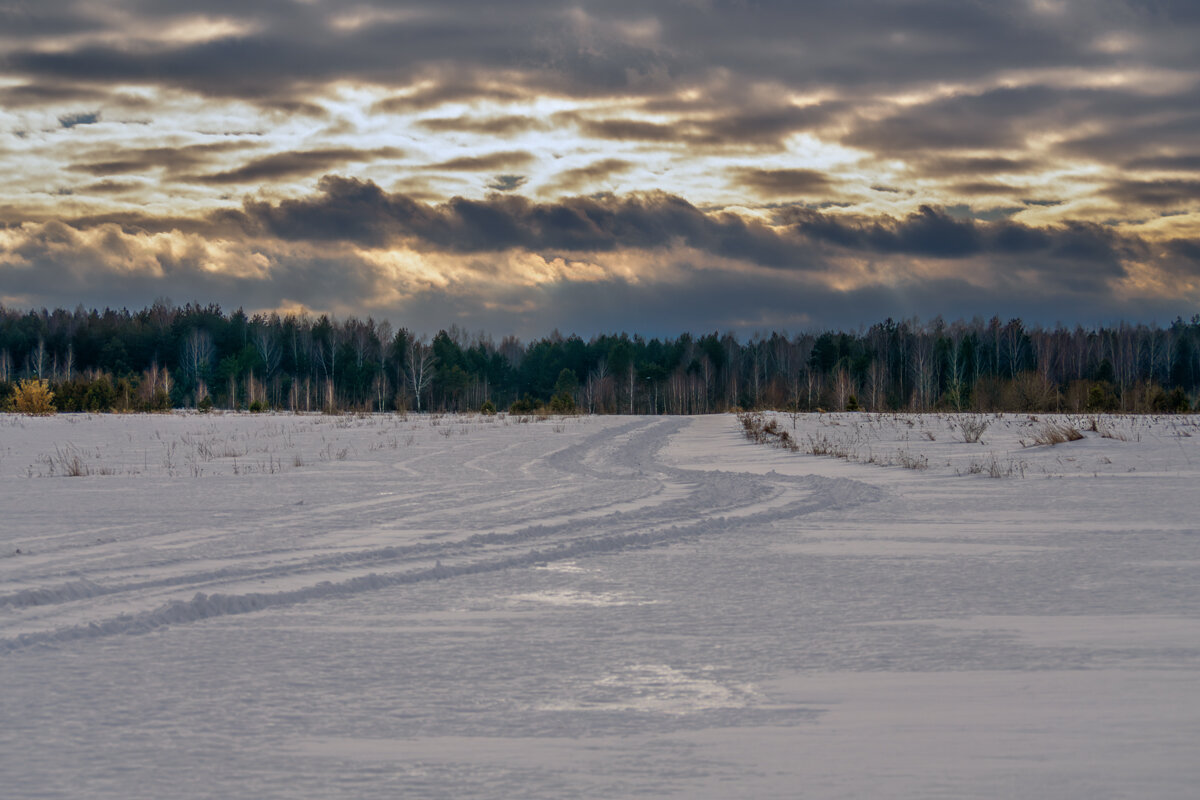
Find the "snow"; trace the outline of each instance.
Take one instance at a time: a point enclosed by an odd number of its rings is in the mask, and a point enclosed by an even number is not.
[[[0,794],[7,798],[540,797],[1193,797],[1200,771],[1194,745],[1200,732],[1200,420],[1194,417],[990,417],[980,443],[964,443],[956,415],[776,415],[804,450],[815,443],[839,456],[816,456],[747,442],[735,417],[490,417],[171,414],[0,419]],[[1078,427],[1085,438],[1052,446],[1033,443],[1048,422]]]

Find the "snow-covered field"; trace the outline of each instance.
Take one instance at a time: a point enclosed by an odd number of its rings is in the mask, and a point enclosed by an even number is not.
[[[961,417],[848,414],[775,418],[804,453],[747,442],[735,416],[566,418],[226,415],[0,417],[0,796],[7,798],[615,798],[970,797],[1193,798],[1200,778],[1200,418],[990,418],[979,442],[965,443]],[[1085,438],[1052,446],[1035,444],[1050,422],[1080,430]]]

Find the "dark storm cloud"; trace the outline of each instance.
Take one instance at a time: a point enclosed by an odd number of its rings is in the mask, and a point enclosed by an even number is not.
[[[2,267],[6,294],[31,307],[65,307],[82,302],[85,306],[141,307],[160,297],[199,298],[231,308],[266,309],[298,304],[317,310],[385,316],[416,331],[433,332],[453,322],[533,338],[555,328],[586,335],[633,330],[648,336],[719,330],[746,336],[762,330],[816,330],[872,324],[886,318],[935,318],[953,308],[955,317],[1020,317],[1028,324],[1062,322],[1092,324],[1130,318],[1166,320],[1189,312],[1183,303],[1158,299],[1122,300],[1106,290],[1103,280],[1087,279],[1054,295],[1030,291],[1027,279],[1013,274],[986,288],[957,278],[923,280],[905,279],[890,285],[838,290],[805,280],[802,274],[750,273],[685,265],[679,275],[667,280],[648,273],[637,280],[613,277],[598,281],[565,279],[532,287],[491,284],[484,289],[428,288],[383,307],[377,304],[386,280],[369,265],[348,254],[335,259],[319,256],[276,255],[268,272],[254,275],[213,273],[198,253],[160,254],[155,263],[158,271],[113,271],[106,265],[111,253],[79,245],[66,258],[58,245],[77,236],[72,229],[57,229],[21,250],[27,262],[22,268]]]
[[[529,67],[527,60],[531,31],[527,25],[513,25],[513,19],[535,19],[547,13],[546,3],[513,3],[507,10],[491,4],[457,3],[450,7],[426,3],[407,3],[399,20],[387,16],[398,9],[392,3],[318,4],[287,2],[199,2],[183,8],[169,3],[119,1],[113,4],[134,13],[145,27],[165,26],[205,12],[244,24],[247,30],[204,41],[165,41],[146,46],[87,41],[73,49],[10,48],[8,67],[19,74],[46,79],[108,84],[148,82],[193,91],[212,97],[237,97],[266,103],[293,96],[306,87],[338,81],[357,81],[397,87],[409,86],[431,68],[453,64],[481,74],[499,67]],[[379,10],[379,20],[341,30],[335,24],[339,15]],[[418,99],[396,99],[401,104]]]
[[[57,217],[49,219],[26,219],[31,224],[60,224],[79,231],[86,231],[111,225],[125,235],[153,234],[177,232],[192,235],[210,236],[216,238],[237,238],[244,235],[244,227],[219,220],[155,214],[132,211],[118,211],[109,213],[84,215],[61,219]],[[21,223],[10,219],[0,209],[0,226],[19,227]]]
[[[371,110],[376,113],[404,114],[432,109],[448,103],[488,100],[502,102],[522,99],[523,94],[511,89],[500,88],[480,82],[462,81],[455,78],[445,79],[439,76],[434,84],[408,93],[379,101],[373,104]]]
[[[183,13],[205,13],[246,23],[248,32],[205,42],[178,42],[139,47],[87,42],[73,49],[44,50],[20,44],[42,36],[106,31],[104,23],[75,4],[51,4],[3,20],[16,40],[8,62],[12,70],[27,76],[94,82],[149,80],[218,96],[287,94],[299,85],[357,78],[401,87],[432,66],[452,64],[462,73],[483,75],[498,69],[524,71],[531,85],[584,96],[600,93],[659,95],[663,81],[693,84],[706,80],[716,68],[737,79],[779,81],[800,88],[841,85],[849,90],[955,78],[967,81],[1000,69],[1104,65],[1118,58],[1092,48],[1091,34],[1113,29],[1160,34],[1174,32],[1182,43],[1135,54],[1168,65],[1189,58],[1185,28],[1197,24],[1189,15],[1139,7],[1074,8],[1066,19],[1039,15],[1022,4],[920,0],[898,4],[858,1],[798,3],[769,2],[647,3],[630,0],[603,1],[511,0],[503,4],[467,1],[453,4],[405,3],[401,17],[389,20],[392,3],[196,2],[182,9],[174,4],[118,0],[110,5],[126,10],[150,25],[164,25]],[[335,16],[373,9],[383,12],[377,20],[347,29],[332,26]]]
[[[784,105],[724,114],[698,124],[699,132],[696,138],[698,143],[727,145],[764,144],[776,144],[792,134],[812,130],[829,121],[838,113],[845,110],[845,103],[828,103],[823,105],[800,107]]]
[[[134,181],[121,181],[106,180],[93,183],[84,188],[87,193],[108,194],[120,194],[139,190],[145,188],[145,184]]]
[[[1180,271],[1195,276],[1200,276],[1200,240],[1192,239],[1176,239],[1168,241],[1165,245],[1167,253],[1176,260],[1176,265]]]
[[[73,171],[84,172],[94,175],[102,176],[143,172],[161,168],[173,173],[201,168],[212,161],[214,157],[224,153],[256,147],[259,143],[251,141],[239,141],[235,140],[172,147],[143,148],[105,151],[105,160],[79,162],[68,167]]]
[[[1121,236],[1102,226],[1077,222],[1049,228],[1037,228],[1006,220],[987,222],[956,218],[939,209],[923,206],[920,210],[902,219],[847,219],[795,206],[779,213],[780,220],[807,239],[853,252],[883,255],[902,255],[946,259],[966,259],[984,257],[1005,257],[1038,258],[1043,265],[1089,263],[1089,269],[1113,275],[1122,273],[1121,259],[1145,252],[1147,246],[1139,240]]]
[[[1196,131],[1200,129],[1200,113],[1193,110],[1200,101],[1200,94],[1191,96],[1175,95],[1162,99],[1149,108],[1118,111],[1097,125],[1100,132],[1064,140],[1055,147],[1058,152],[1066,156],[1118,164],[1137,158],[1149,158],[1160,157],[1163,150],[1188,152],[1195,149]]]
[[[806,196],[827,193],[832,187],[832,183],[828,175],[820,171],[808,169],[777,169],[735,168],[729,171],[732,182],[736,185],[743,186],[764,197],[787,197]]]
[[[204,219],[171,218],[125,213],[74,219],[71,224],[80,230],[112,224],[129,234],[181,231],[224,240],[307,242],[383,247],[402,242],[425,250],[463,254],[487,254],[516,249],[552,255],[558,253],[602,254],[624,250],[665,251],[683,247],[713,256],[791,272],[823,270],[843,255],[861,259],[918,258],[983,265],[992,270],[1024,269],[1066,275],[1083,271],[1090,277],[1123,275],[1125,260],[1153,258],[1154,247],[1144,241],[1092,223],[1072,222],[1038,228],[1002,218],[989,221],[954,216],[929,206],[905,217],[858,217],[794,206],[778,209],[773,227],[726,212],[706,212],[676,196],[659,193],[620,196],[567,197],[553,203],[536,203],[524,197],[497,194],[480,201],[458,198],[442,203],[421,202],[406,194],[385,192],[373,182],[330,176],[321,181],[318,195],[275,202],[247,201],[242,209],[217,212]],[[1172,252],[1187,252],[1186,243],[1172,245]]]
[[[1132,159],[1123,164],[1127,169],[1136,170],[1164,171],[1173,172],[1200,172],[1200,153],[1192,153],[1184,155],[1152,156]]]
[[[1024,174],[1081,159],[1115,166],[1162,155],[1162,151],[1194,151],[1195,133],[1200,127],[1200,113],[1194,110],[1200,98],[1195,89],[1168,92],[1150,83],[1157,91],[1146,95],[1141,82],[1119,89],[1084,89],[1037,85],[958,94],[912,105],[880,119],[864,118],[854,121],[842,142],[871,151],[878,158],[903,158],[916,176],[977,178],[1011,174]],[[1050,139],[1053,157],[1031,155],[1030,141]],[[1088,130],[1086,135],[1062,136],[1065,130]]]
[[[508,115],[484,117],[477,117],[462,115],[455,117],[423,119],[416,122],[418,126],[437,133],[452,132],[466,132],[500,136],[506,136],[536,130],[544,130],[547,126],[546,121],[520,115]]]
[[[150,232],[152,222],[135,218],[46,223],[10,252],[17,260],[0,265],[6,295],[33,305],[144,304],[164,294],[259,309],[299,302],[317,309],[372,309],[418,329],[435,330],[459,319],[494,331],[539,335],[554,327],[586,334],[624,328],[649,334],[718,329],[748,333],[759,329],[839,327],[909,316],[1020,316],[1028,322],[1097,321],[1134,317],[1167,319],[1187,312],[1187,299],[1124,298],[1111,287],[1124,273],[1112,259],[1122,256],[1153,259],[1156,250],[1178,274],[1200,275],[1200,244],[1178,239],[1157,248],[1082,223],[1041,229],[1005,221],[985,223],[955,219],[931,208],[903,219],[847,219],[802,208],[780,213],[787,227],[770,229],[726,214],[702,212],[678,198],[660,195],[536,204],[514,196],[426,205],[357,180],[326,179],[323,194],[306,202],[256,203],[205,221],[175,220],[168,230],[233,243],[235,260],[254,254],[270,261],[266,270],[212,270],[211,253],[185,242],[158,248],[147,265],[144,246],[124,238]],[[596,280],[570,274],[533,286],[490,277],[477,285],[461,283],[408,293],[387,309],[377,306],[394,279],[357,256],[353,245],[381,245],[398,235],[417,239],[438,252],[462,253],[484,265],[498,249],[517,248],[548,253],[582,250],[589,261],[622,249],[637,264],[638,252],[657,250],[674,261],[674,268],[641,267],[633,278],[614,275]],[[823,280],[844,256],[878,265],[888,279],[835,290]],[[900,269],[896,256],[937,259],[957,266],[937,276]],[[715,255],[753,263],[807,268],[760,270],[712,261]],[[982,282],[954,276],[982,263],[993,265]],[[113,261],[143,265],[113,270]]]
[[[1057,124],[1060,114],[1055,105],[1058,93],[1044,86],[1018,89],[1002,89],[974,95],[953,96],[910,107],[880,120],[863,120],[843,141],[879,154],[894,154],[972,150],[990,150],[1021,147],[1032,126]],[[1048,116],[1056,119],[1037,119]]]
[[[1165,209],[1194,210],[1200,207],[1200,180],[1123,180],[1115,183],[1105,188],[1102,193],[1106,196],[1125,206],[1132,205]]]
[[[822,108],[778,104],[754,109],[703,109],[693,118],[675,123],[668,123],[622,118],[590,118],[571,112],[556,115],[556,121],[574,123],[585,136],[615,141],[648,142],[704,147],[748,148],[778,147],[788,136],[815,128],[834,117],[834,103]]]
[[[615,140],[697,145],[774,147],[795,132],[819,130],[883,157],[998,148],[1023,149],[1031,132],[1065,127],[1090,129],[1087,135],[1061,145],[1062,151],[1109,161],[1156,155],[1155,144],[1175,144],[1195,135],[1197,87],[1173,88],[1158,73],[1111,90],[1064,88],[1038,73],[1148,70],[1195,75],[1197,21],[1186,5],[1135,0],[1063,5],[1064,13],[1044,13],[1031,3],[963,3],[958,0],[775,2],[637,2],[633,0],[511,0],[502,4],[472,0],[456,3],[313,3],[212,0],[179,5],[145,0],[113,0],[110,15],[87,14],[83,3],[47,2],[7,11],[4,69],[44,95],[118,83],[158,84],[218,97],[235,97],[294,113],[320,112],[306,97],[335,82],[367,83],[397,91],[374,106],[374,111],[407,114],[451,102],[512,101],[550,93],[561,97],[640,99],[646,111],[676,110],[682,118],[675,123],[599,115],[577,121],[585,136]],[[533,122],[512,114],[476,119],[462,114],[423,122],[427,129],[512,135]],[[138,39],[200,13],[240,26],[208,41]],[[954,94],[885,113],[855,114],[879,99],[949,83],[961,85]],[[788,92],[820,92],[819,104],[792,105]],[[123,32],[119,10],[146,29]],[[1025,85],[1013,85],[1012,73],[1026,73]],[[63,35],[81,35],[76,45],[59,41]],[[40,40],[56,36],[53,48]]]
[[[319,194],[306,199],[246,203],[243,210],[215,215],[213,223],[241,227],[248,235],[277,237],[295,241],[344,241],[377,248],[403,240],[443,252],[480,253],[518,249],[541,253],[571,252],[600,253],[622,250],[662,250],[683,246],[714,255],[776,269],[803,271],[823,268],[835,256],[879,257],[898,256],[1003,263],[1020,258],[1032,269],[1047,272],[1075,270],[1085,264],[1089,275],[1120,276],[1125,258],[1146,255],[1147,245],[1138,238],[1124,237],[1099,225],[1075,222],[1041,229],[1004,219],[986,222],[955,217],[929,206],[901,219],[888,217],[860,219],[794,206],[778,210],[775,228],[727,212],[704,212],[681,198],[661,193],[593,198],[576,197],[540,204],[519,196],[494,195],[484,200],[455,199],[441,204],[420,203],[402,194],[389,194],[371,182],[331,176],[322,180]]]
[[[235,169],[208,175],[193,177],[196,181],[215,184],[259,182],[276,179],[290,178],[311,175],[348,162],[400,158],[405,152],[396,148],[382,148],[370,150],[359,150],[351,148],[336,148],[316,150],[279,153],[253,160]]]
[[[640,141],[669,143],[674,142],[681,142],[685,133],[673,125],[635,120],[615,119],[604,119],[602,120],[579,120],[578,124],[582,133],[588,137],[620,141]]]
[[[201,251],[158,252],[153,259],[154,269],[112,270],[111,260],[125,249],[118,236],[108,236],[98,245],[71,241],[79,238],[76,230],[64,226],[34,238],[18,250],[25,263],[20,267],[0,266],[6,295],[24,298],[31,306],[64,307],[80,302],[93,307],[142,307],[169,293],[178,297],[204,298],[204,302],[218,302],[231,308],[273,308],[290,303],[325,309],[345,308],[343,302],[361,305],[380,291],[380,278],[368,265],[352,259],[331,260],[317,256],[288,255],[275,260],[268,275],[214,272]],[[74,244],[67,252],[61,245],[66,243]]]
[[[324,71],[287,40],[277,38],[247,37],[145,52],[131,52],[105,46],[90,46],[67,52],[18,51],[9,57],[9,66],[20,73],[46,80],[60,80],[106,84],[146,81],[220,97],[268,97],[289,91],[295,82],[321,78]]]
[[[106,97],[106,93],[95,88],[66,85],[44,84],[25,84],[0,88],[0,105],[9,108],[18,108],[38,106],[53,103],[91,102]]]
[[[432,165],[431,169],[450,171],[488,171],[525,166],[534,160],[533,154],[523,151],[503,151],[480,156],[459,157]]]
[[[1017,159],[1005,157],[971,157],[955,158],[938,156],[917,162],[915,170],[921,174],[938,177],[977,176],[983,174],[1016,174],[1025,173],[1037,169],[1040,165],[1034,159]]]
[[[724,257],[742,259],[770,266],[802,268],[807,264],[803,252],[767,227],[729,213],[707,214],[679,197],[660,194],[602,198],[566,198],[553,204],[536,204],[523,197],[495,195],[481,201],[457,198],[438,205],[419,203],[404,195],[386,193],[373,183],[339,177],[326,177],[320,182],[321,193],[316,197],[276,203],[248,202],[242,212],[229,212],[215,216],[215,222],[242,225],[250,234],[259,231],[290,240],[345,240],[375,247],[406,238],[448,252],[471,253],[521,248],[533,251],[612,252],[619,249],[662,248],[680,243]]]

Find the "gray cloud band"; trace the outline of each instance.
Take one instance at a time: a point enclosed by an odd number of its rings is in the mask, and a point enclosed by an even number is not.
[[[778,209],[774,226],[726,212],[705,212],[680,197],[659,193],[618,196],[564,198],[554,203],[537,203],[520,196],[494,195],[482,200],[455,198],[443,204],[422,203],[402,194],[390,194],[370,182],[327,175],[315,196],[276,202],[247,202],[242,210],[215,214],[213,222],[239,227],[246,235],[278,237],[286,240],[346,241],[374,248],[405,241],[443,251],[473,253],[519,248],[536,252],[609,252],[621,249],[656,249],[680,245],[772,268],[804,269],[813,264],[815,253],[839,250],[866,255],[903,255],[947,259],[999,256],[1037,257],[1049,261],[1088,264],[1092,273],[1119,273],[1121,261],[1149,253],[1146,243],[1094,224],[1073,223],[1041,229],[1005,220],[990,222],[955,218],[944,211],[927,206],[904,218],[850,218],[798,206]]]

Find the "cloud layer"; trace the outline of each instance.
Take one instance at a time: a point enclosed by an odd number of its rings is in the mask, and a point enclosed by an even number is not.
[[[1049,322],[1188,316],[1200,307],[1200,56],[1200,11],[1180,0],[1077,0],[749,3],[720,0],[431,3],[204,0],[186,5],[140,0],[93,4],[48,0],[0,6],[0,158],[9,180],[0,189],[0,302],[10,305],[139,304],[161,296],[266,309],[297,306],[533,334],[549,328],[658,330],[853,325],[879,315],[1021,315]]]

